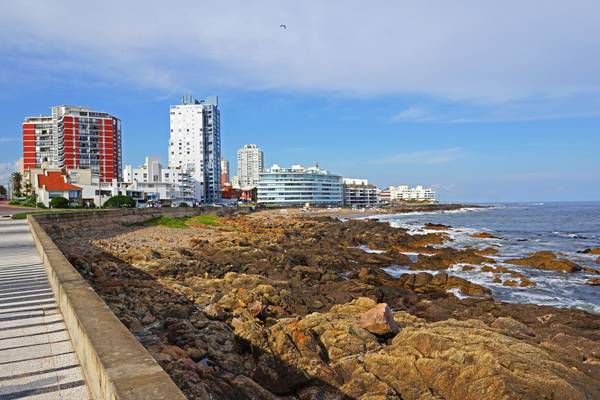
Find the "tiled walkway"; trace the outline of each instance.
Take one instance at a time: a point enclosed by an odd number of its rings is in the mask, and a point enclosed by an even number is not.
[[[85,399],[89,398],[78,359],[73,350],[68,333],[60,312],[56,305],[45,271],[35,247],[26,221],[16,221],[0,219],[0,399]]]

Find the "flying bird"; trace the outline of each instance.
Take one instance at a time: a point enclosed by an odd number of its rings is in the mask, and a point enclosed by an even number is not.
[[[281,24],[280,27],[280,28],[285,29],[287,30],[287,26],[285,24]]]

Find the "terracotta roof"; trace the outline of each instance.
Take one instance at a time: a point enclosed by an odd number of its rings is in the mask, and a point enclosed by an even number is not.
[[[59,171],[47,171],[46,174],[38,174],[38,185],[40,188],[45,187],[45,190],[50,191],[82,190],[81,188],[72,184],[65,182],[65,176]]]

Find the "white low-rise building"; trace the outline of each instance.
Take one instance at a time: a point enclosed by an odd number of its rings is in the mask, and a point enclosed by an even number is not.
[[[28,178],[32,185],[32,191],[36,195],[37,201],[49,207],[51,199],[55,197],[63,197],[67,199],[72,203],[76,203],[84,207],[102,207],[109,198],[118,195],[126,195],[131,197],[138,203],[142,203],[145,198],[144,193],[131,187],[131,185],[121,182],[117,182],[116,178],[109,182],[100,182],[100,176],[94,173],[89,169],[72,169],[68,170],[57,168],[47,168],[45,165],[41,168],[37,168],[28,170]]]
[[[312,206],[319,205],[334,205],[339,206],[343,204],[343,186],[341,176],[331,174],[327,171],[314,167],[305,168],[300,165],[295,165],[290,168],[282,168],[274,164],[270,169],[264,170],[260,175],[257,193],[257,202],[261,204],[285,206],[300,206],[308,204]]]
[[[130,165],[126,166],[123,174],[125,182],[131,184],[131,188],[145,193],[150,201],[167,201],[177,205],[184,202],[191,206],[195,201],[193,180],[191,175],[183,169],[175,168],[164,168],[158,157],[146,157],[145,163],[138,168],[134,168]]]
[[[423,186],[419,185],[411,189],[408,185],[400,185],[398,186],[390,186],[389,189],[390,197],[390,201],[436,201],[436,193],[430,188],[424,188]]]

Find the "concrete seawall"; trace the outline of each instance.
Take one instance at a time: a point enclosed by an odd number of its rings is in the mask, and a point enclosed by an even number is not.
[[[158,215],[181,216],[199,214],[197,209],[184,210],[180,209],[115,210],[55,215],[28,215],[28,222],[38,251],[42,259],[53,291],[84,373],[89,390],[94,399],[144,400],[153,399],[184,400],[185,396],[150,354],[118,319],[88,283],[69,262],[44,230],[40,223],[59,223],[63,221],[87,223],[101,223],[110,219],[116,218],[125,223],[138,223]]]

